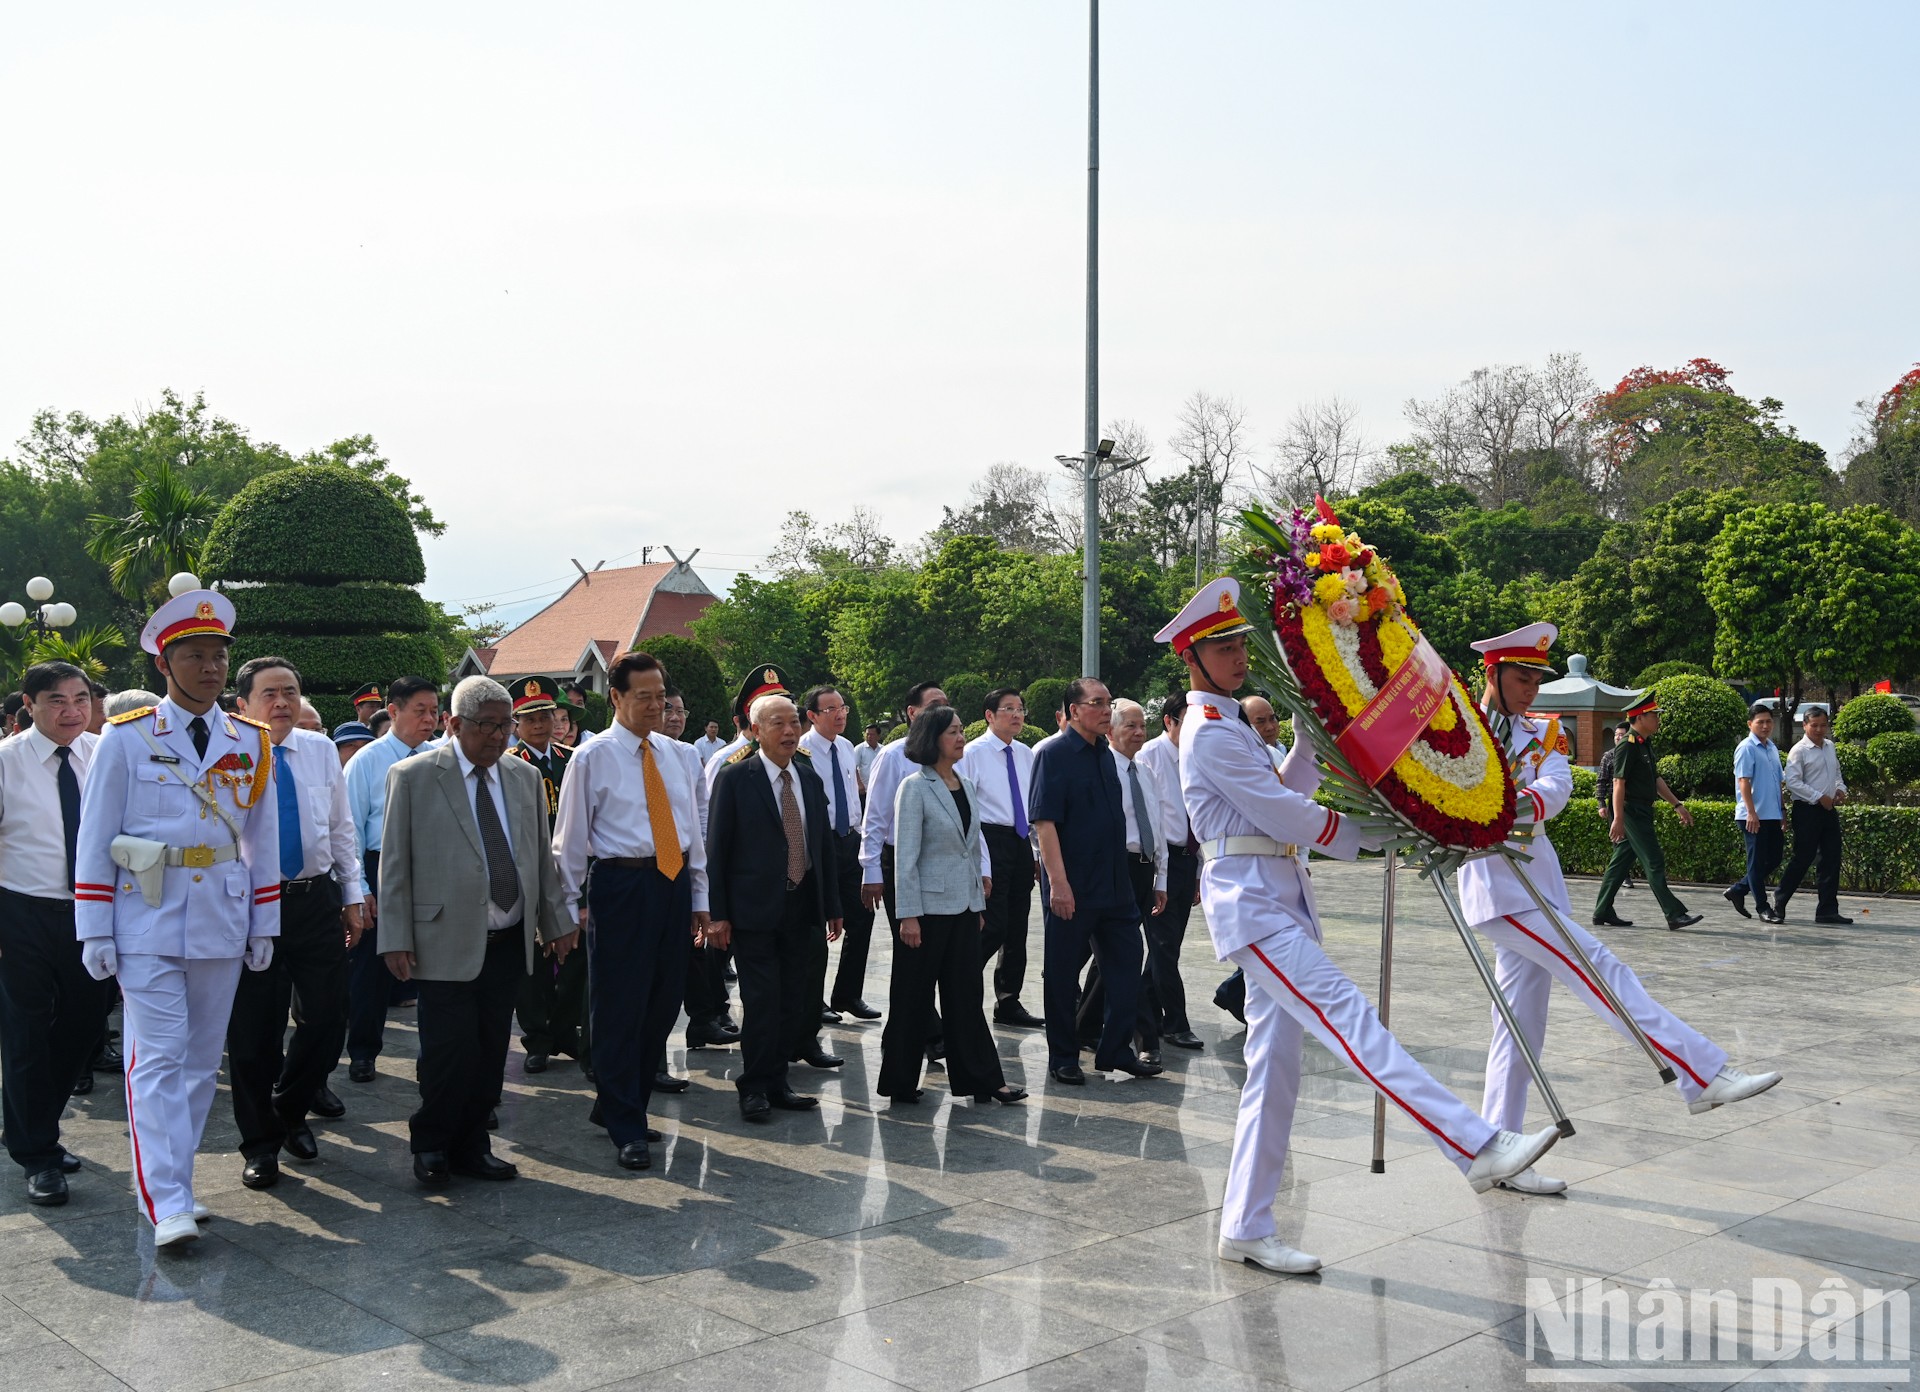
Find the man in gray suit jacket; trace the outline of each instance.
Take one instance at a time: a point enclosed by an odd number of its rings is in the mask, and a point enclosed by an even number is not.
[[[512,1179],[518,1170],[490,1154],[486,1118],[500,1092],[514,1004],[522,983],[533,967],[536,937],[562,961],[578,942],[551,854],[547,803],[540,775],[522,760],[503,760],[511,717],[509,694],[491,678],[470,677],[455,688],[446,744],[390,768],[379,890],[378,948],[396,978],[419,981],[420,1107],[409,1118],[415,1177],[425,1186],[441,1187],[453,1172],[489,1180]]]

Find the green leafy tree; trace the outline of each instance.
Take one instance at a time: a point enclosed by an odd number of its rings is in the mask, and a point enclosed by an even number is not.
[[[1889,675],[1905,679],[1920,671],[1920,532],[1879,506],[1854,506],[1830,515],[1818,539],[1812,583],[1801,577],[1811,603],[1807,640],[1809,668],[1833,685],[1847,684],[1856,696],[1864,683]]]
[[[219,505],[212,494],[192,487],[169,463],[160,460],[137,474],[130,510],[123,516],[96,515],[89,520],[93,531],[86,544],[87,554],[107,567],[109,581],[120,594],[131,600],[158,603],[167,598],[169,578],[175,573],[198,571],[200,552]]]
[[[1845,474],[1847,496],[1856,503],[1881,505],[1911,525],[1920,525],[1920,365],[1916,365],[1876,401],[1859,402],[1865,429],[1851,442]]]
[[[1404,510],[1415,528],[1424,533],[1443,534],[1465,517],[1479,510],[1479,502],[1471,490],[1457,483],[1436,483],[1428,470],[1415,467],[1398,472],[1360,489],[1354,498],[1339,505],[1344,520],[1350,502],[1390,504]]]
[[[709,651],[699,643],[676,635],[659,635],[642,641],[636,648],[657,657],[666,668],[673,684],[680,689],[687,706],[688,720],[682,739],[689,742],[701,736],[707,721],[717,719],[723,731],[730,730],[733,695],[737,688],[726,685],[719,667]],[[789,681],[798,681],[789,673]]]
[[[1914,733],[1915,721],[1913,714],[1903,702],[1888,693],[1870,692],[1856,697],[1844,704],[1834,717],[1834,737],[1836,742],[1865,743],[1878,735],[1888,733]]]

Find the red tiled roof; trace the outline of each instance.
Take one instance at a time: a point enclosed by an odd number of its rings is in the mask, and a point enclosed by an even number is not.
[[[558,675],[572,672],[590,642],[608,659],[641,637],[664,631],[686,635],[685,624],[716,600],[694,575],[670,562],[600,570],[576,582],[559,598],[498,641],[487,664],[489,674],[499,678],[538,674]],[[661,629],[652,616],[657,610],[669,624]],[[673,575],[673,588],[659,588]]]
[[[483,671],[490,672],[498,651],[497,647],[481,647],[474,649],[474,653],[481,666]]]

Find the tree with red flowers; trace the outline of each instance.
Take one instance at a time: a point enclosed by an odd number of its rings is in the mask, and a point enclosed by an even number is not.
[[[1920,365],[1916,365],[1876,400],[1858,402],[1862,428],[1850,444],[1845,476],[1847,497],[1856,502],[1882,506],[1909,523],[1920,524]]]

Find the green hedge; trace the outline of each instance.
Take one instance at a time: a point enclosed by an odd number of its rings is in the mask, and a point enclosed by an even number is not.
[[[1020,742],[1030,748],[1045,737],[1046,731],[1036,725],[1026,724],[1018,737]],[[965,734],[969,741],[979,738],[987,732],[986,720],[982,719],[973,722],[966,727]],[[904,736],[905,726],[897,727]]]
[[[1663,679],[1677,675],[1712,676],[1708,669],[1698,664],[1682,660],[1667,660],[1654,663],[1640,671],[1633,679],[1631,687],[1635,689],[1644,689],[1653,687]]]
[[[1915,729],[1914,716],[1904,703],[1888,693],[1869,692],[1845,703],[1834,718],[1833,735],[1836,741],[1867,741],[1877,735],[1891,733],[1912,733]]]
[[[242,489],[219,514],[208,534],[200,562],[206,578],[294,582],[312,584],[359,580],[415,585],[425,581],[424,559],[407,515],[379,485],[343,465],[299,466],[263,475]]]
[[[432,622],[424,599],[413,589],[391,584],[361,583],[324,586],[272,583],[226,590],[236,607],[238,629],[301,634],[346,634],[374,632],[426,631]]]
[[[1876,734],[1867,743],[1868,758],[1881,780],[1891,784],[1905,784],[1920,778],[1920,733],[1902,732]]]
[[[349,695],[320,694],[310,693],[305,696],[319,711],[329,734],[339,725],[357,718]]]
[[[1841,887],[1854,892],[1920,891],[1920,808],[1848,805],[1840,809],[1843,843]],[[1663,802],[1655,806],[1656,825],[1672,879],[1726,885],[1745,873],[1745,841],[1731,801],[1687,800],[1696,822],[1692,829],[1683,826],[1672,808]],[[1550,823],[1550,836],[1567,872],[1594,875],[1601,873],[1612,851],[1608,821],[1596,812],[1591,778],[1583,787],[1576,772],[1574,801]],[[1787,852],[1791,854],[1791,825],[1789,821]]]
[[[1731,796],[1734,791],[1733,750],[1708,749],[1663,755],[1657,759],[1657,771],[1675,794],[1683,799],[1698,796]]]
[[[1038,678],[1029,685],[1023,694],[1028,720],[1050,728],[1070,680],[1058,678]]]
[[[257,634],[241,630],[236,636],[231,657],[233,671],[251,657],[273,654],[287,658],[301,674],[303,690],[307,695],[349,695],[366,681],[385,685],[399,676],[418,675],[439,683],[444,677],[444,654],[434,638],[424,634],[373,634],[331,635]]]
[[[996,686],[981,674],[964,672],[949,676],[941,682],[941,688],[946,694],[949,704],[961,714],[963,719],[971,722],[983,717],[985,709],[985,696]]]
[[[700,737],[708,720],[719,720],[724,739],[732,729],[732,702],[736,693],[728,688],[712,655],[698,643],[683,637],[667,634],[643,640],[635,650],[651,653],[666,667],[670,683],[681,690],[688,710],[688,724],[683,738],[689,741]]]
[[[1738,694],[1719,681],[1689,673],[1662,678],[1654,688],[1661,710],[1660,744],[1670,751],[1683,753],[1703,749],[1726,750],[1730,761],[1732,747],[1747,735],[1745,706]]]

